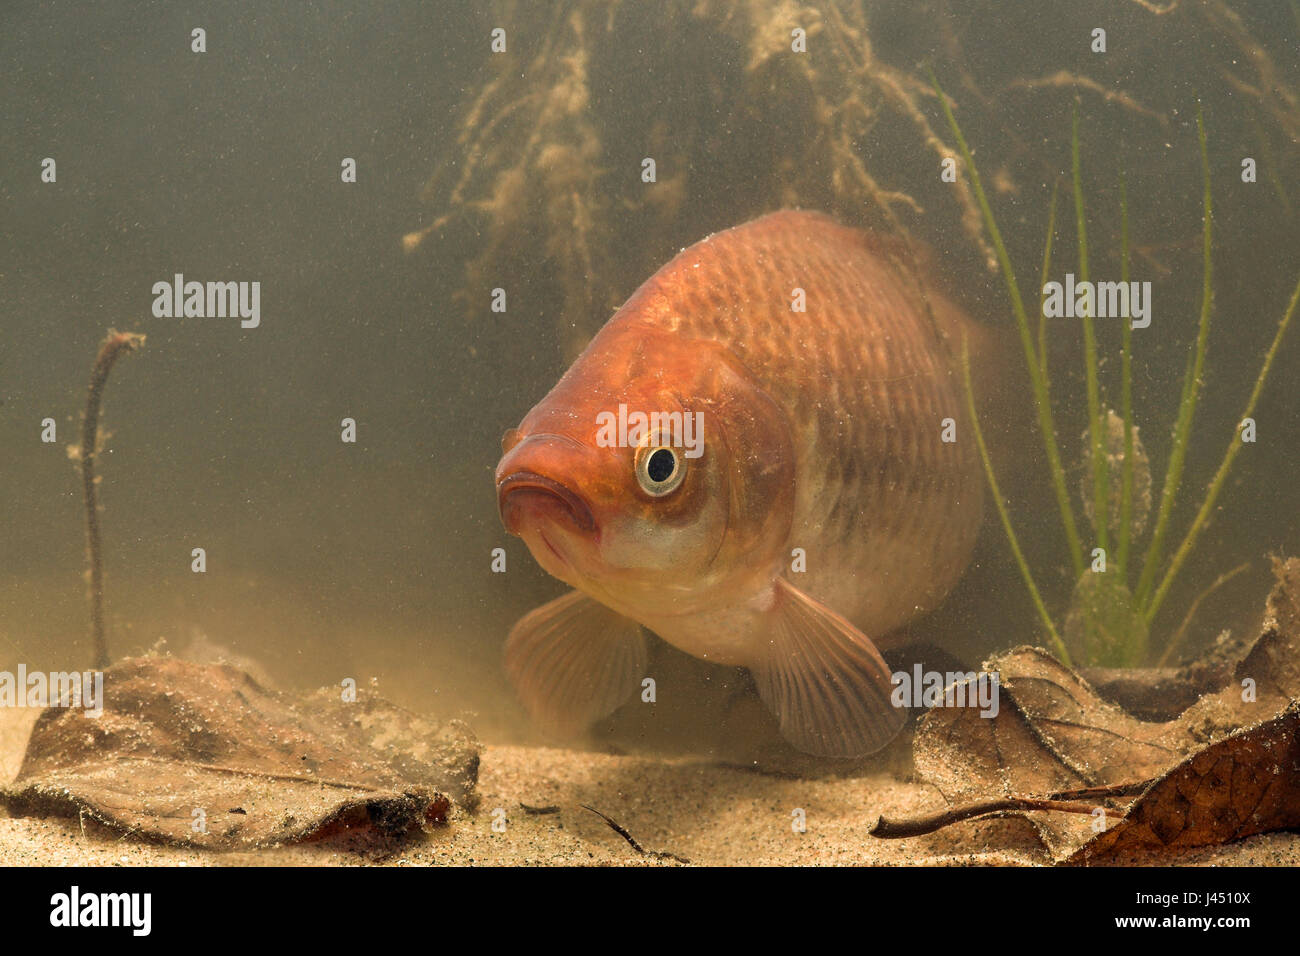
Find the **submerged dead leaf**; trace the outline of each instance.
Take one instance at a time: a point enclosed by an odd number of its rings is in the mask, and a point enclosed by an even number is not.
[[[1022,646],[988,662],[984,669],[1001,674],[1001,693],[997,716],[985,718],[974,708],[934,708],[923,717],[914,740],[914,759],[918,775],[938,788],[952,803],[1046,795],[1149,779],[1182,757],[1178,736],[1171,725],[1143,723],[1101,699],[1083,679],[1042,649]],[[1053,814],[1030,816],[1046,849],[1054,853],[1076,846],[1090,835],[1086,816]]]
[[[1276,584],[1268,600],[1261,634],[1233,670],[1232,680],[1216,693],[1205,695],[1175,720],[1159,723],[1141,721],[1101,698],[1084,679],[1041,649],[1020,647],[987,662],[984,670],[1000,673],[1002,693],[997,715],[985,719],[976,708],[936,708],[923,717],[914,740],[916,772],[953,802],[1022,814],[1035,825],[1044,848],[1054,860],[1082,862],[1125,851],[1208,845],[1300,824],[1300,753],[1295,742],[1300,681],[1300,558],[1275,562]],[[954,807],[949,812],[930,815],[929,821],[881,821],[878,833],[912,834],[978,815],[979,807]],[[1098,795],[1093,804],[1123,818],[1120,825],[1097,835],[1087,805],[1062,798],[1090,790]]]
[[[396,837],[422,825],[445,821],[452,803],[472,806],[480,748],[469,729],[458,723],[434,724],[374,696],[360,694],[356,703],[344,703],[334,689],[298,699],[264,688],[244,672],[225,664],[196,664],[167,656],[126,659],[104,671],[103,714],[95,718],[82,708],[47,708],[36,721],[17,779],[0,793],[0,802],[14,815],[82,816],[147,840],[228,850],[310,839],[354,828],[382,838]]]
[[[1190,757],[1156,781],[1130,806],[1120,822],[1083,845],[1066,862],[1082,864],[1112,861],[1129,854],[1217,845],[1261,833],[1300,827],[1300,703],[1293,702],[1281,716],[1268,720],[1214,743]]]

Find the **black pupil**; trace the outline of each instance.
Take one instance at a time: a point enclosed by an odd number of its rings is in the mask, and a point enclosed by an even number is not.
[[[652,453],[647,463],[647,474],[652,481],[659,483],[666,481],[673,473],[675,469],[675,456],[671,450],[661,448]]]

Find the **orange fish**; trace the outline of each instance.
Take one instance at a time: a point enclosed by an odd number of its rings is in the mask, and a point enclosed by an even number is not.
[[[786,739],[804,752],[839,757],[861,756],[884,747],[900,730],[906,714],[891,703],[892,678],[875,642],[936,605],[962,576],[981,520],[982,477],[973,439],[951,440],[966,424],[958,365],[962,336],[980,333],[954,304],[930,291],[923,300],[881,240],[812,212],[781,211],[711,236],[686,249],[651,277],[608,322],[552,390],[506,437],[496,475],[499,510],[507,531],[522,538],[543,569],[576,589],[522,617],[506,641],[506,671],[535,720],[568,733],[614,711],[639,689],[648,662],[643,627],[697,658],[748,669]]]

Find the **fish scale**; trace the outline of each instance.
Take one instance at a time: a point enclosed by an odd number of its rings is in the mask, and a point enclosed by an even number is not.
[[[619,315],[662,322],[667,314],[679,317],[676,334],[714,340],[734,351],[765,389],[787,408],[804,440],[798,444],[797,501],[792,544],[823,542],[822,567],[807,589],[815,596],[843,591],[832,583],[847,568],[879,567],[894,601],[850,597],[846,615],[872,634],[895,629],[946,593],[964,568],[980,521],[981,480],[972,442],[940,443],[942,419],[963,420],[963,405],[948,346],[923,317],[923,309],[883,249],[873,249],[870,236],[813,213],[782,212],[708,238],[680,254],[644,285]],[[917,561],[878,560],[903,541],[930,541],[934,535],[944,540],[943,549],[906,549]],[[790,300],[795,286],[806,289],[808,313],[793,313]],[[808,389],[821,382],[821,393]]]
[[[786,737],[801,749],[833,756],[856,756],[882,747],[903,723],[890,698],[890,675],[876,645],[942,599],[964,571],[981,521],[982,478],[954,360],[964,335],[980,350],[985,336],[949,300],[929,289],[923,299],[890,243],[812,212],[782,211],[709,237],[679,253],[640,287],[507,440],[497,474],[499,506],[507,529],[523,538],[542,567],[576,589],[517,622],[506,645],[507,670],[529,709],[542,723],[571,731],[604,714],[643,678],[642,625],[697,658],[747,667]],[[616,408],[701,415],[703,444],[693,462],[659,435],[641,449],[605,447],[596,422]],[[637,469],[642,456],[667,450],[661,479]],[[955,421],[957,441],[942,441],[945,418]],[[791,308],[796,287],[806,293],[806,312]],[[807,568],[792,566],[798,548]]]

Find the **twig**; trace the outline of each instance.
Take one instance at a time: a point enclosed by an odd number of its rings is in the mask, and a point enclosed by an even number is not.
[[[526,814],[533,815],[549,815],[559,813],[561,808],[556,805],[533,806],[520,802],[519,806]]]
[[[977,801],[936,812],[898,819],[891,819],[881,816],[868,832],[872,836],[884,839],[904,838],[927,834],[958,822],[995,813],[1017,810],[1037,810],[1086,814],[1092,814],[1100,804],[1082,802],[1086,800],[1136,795],[1146,789],[1153,781],[1145,781],[1056,792],[1045,797],[1008,797]]]
[[[83,422],[80,456],[83,476],[83,493],[87,525],[87,552],[90,574],[91,617],[94,665],[98,670],[109,666],[110,662],[104,630],[103,605],[103,575],[95,473],[94,467],[97,448],[99,415],[102,396],[110,370],[120,355],[135,350],[144,344],[145,336],[133,333],[119,333],[111,329],[102,345],[92,371]]]
[[[640,855],[660,859],[666,859],[685,864],[690,864],[690,860],[671,853],[644,849],[637,840],[621,825],[602,812],[588,805],[582,805],[583,808],[602,818],[611,829],[625,839],[632,848]]]

